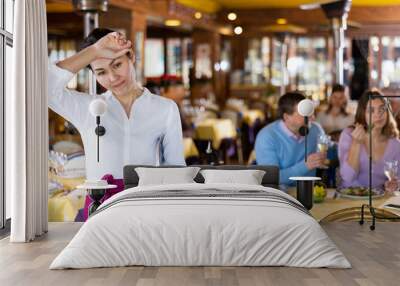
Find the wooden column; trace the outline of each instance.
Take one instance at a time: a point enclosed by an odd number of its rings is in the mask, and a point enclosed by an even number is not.
[[[136,75],[138,82],[144,84],[144,70],[145,50],[146,28],[147,28],[146,13],[143,11],[132,11],[131,14],[130,38],[133,44],[136,58],[136,65],[135,63],[136,71]]]
[[[196,71],[197,51],[199,45],[208,44],[210,47],[210,66],[212,77],[213,87],[217,102],[220,106],[224,103],[225,99],[225,87],[224,83],[225,81],[221,78],[224,76],[220,70],[216,70],[215,67],[219,65],[220,61],[220,56],[221,36],[219,33],[215,32],[198,29],[195,29],[192,34],[193,40],[193,55],[194,75],[196,75]]]

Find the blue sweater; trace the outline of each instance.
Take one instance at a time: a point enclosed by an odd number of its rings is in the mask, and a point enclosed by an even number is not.
[[[303,140],[299,142],[287,134],[282,128],[281,124],[282,120],[278,120],[265,127],[258,133],[255,144],[256,160],[258,165],[274,165],[279,167],[280,171],[280,184],[288,186],[295,185],[294,181],[289,180],[289,177],[296,176],[315,176],[315,170],[308,170],[304,160],[305,156],[305,141]],[[320,134],[325,133],[318,124],[312,123],[307,139],[307,153],[310,154],[316,152],[317,148],[317,140]]]

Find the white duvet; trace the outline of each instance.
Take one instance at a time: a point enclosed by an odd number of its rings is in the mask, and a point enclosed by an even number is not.
[[[278,190],[261,186],[230,184],[181,184],[175,185],[137,187],[126,190],[112,197],[101,205],[99,211],[86,222],[72,240],[50,265],[50,269],[108,267],[135,265],[156,266],[278,266],[350,268],[350,264],[341,252],[322,229],[316,220],[306,213],[288,204],[256,198],[242,198],[228,197],[224,198],[208,197],[156,198],[119,201],[122,197],[126,197],[137,192],[178,190],[205,191],[209,189],[216,189],[220,191],[261,190],[273,195],[279,195],[294,202],[298,202],[288,195]]]

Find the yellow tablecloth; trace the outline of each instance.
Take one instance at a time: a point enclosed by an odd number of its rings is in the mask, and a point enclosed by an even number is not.
[[[67,178],[59,177],[49,174],[50,178],[55,180],[63,185],[63,190],[57,191],[49,196],[48,205],[48,211],[49,221],[74,221],[79,209],[83,208],[85,196],[85,192],[81,190],[76,190],[76,187],[84,182],[85,178],[84,177],[78,178]]]
[[[63,222],[61,221],[70,222],[74,220],[79,210],[84,207],[85,195],[86,194],[84,190],[75,190],[67,193],[63,191],[57,193],[50,197],[48,201],[48,209],[49,221],[54,222]]]
[[[231,120],[227,119],[207,119],[197,124],[195,132],[195,138],[202,140],[211,140],[213,145],[213,149],[219,149],[222,140],[226,138],[236,138],[237,134],[234,125]]]
[[[329,215],[337,211],[349,208],[357,207],[361,207],[362,203],[363,204],[369,203],[367,199],[363,200],[349,199],[348,198],[334,197],[335,189],[328,189],[327,191],[328,195],[327,196],[322,203],[314,203],[313,207],[310,211],[314,218],[319,221]],[[382,208],[384,204],[391,203],[395,203],[399,204],[400,198],[399,196],[396,202],[392,202],[397,198],[386,193],[384,197],[373,199],[373,205],[377,207]],[[296,188],[290,188],[288,192],[292,196],[296,197]],[[393,213],[400,214],[400,212],[396,212],[391,209],[385,209]]]
[[[264,121],[265,120],[265,116],[263,112],[261,110],[257,109],[253,109],[249,110],[246,110],[242,112],[243,116],[243,121],[250,126],[254,125],[254,124],[258,118],[260,121]]]
[[[199,153],[197,147],[196,147],[194,142],[192,138],[185,138],[183,139],[184,149],[184,155],[185,159],[189,157],[194,157],[199,156]]]

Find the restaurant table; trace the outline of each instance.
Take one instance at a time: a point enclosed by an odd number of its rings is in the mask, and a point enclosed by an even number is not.
[[[183,138],[184,152],[184,158],[186,159],[190,157],[197,157],[199,156],[199,152],[192,138]]]
[[[87,193],[83,190],[76,189],[71,191],[60,191],[55,193],[49,198],[48,203],[48,214],[50,222],[73,222],[79,210],[83,208],[86,194]]]
[[[243,122],[250,126],[253,126],[256,122],[258,120],[261,122],[265,120],[265,115],[261,110],[257,109],[249,109],[251,110],[246,110],[242,111],[243,118]]]
[[[235,127],[232,121],[228,119],[207,119],[202,121],[196,125],[195,132],[195,138],[201,140],[212,140],[213,149],[218,150],[220,146],[223,139],[236,139],[237,133]]]
[[[352,199],[348,198],[340,197],[340,195],[336,195],[335,189],[327,189],[327,196],[323,202],[319,203],[314,202],[313,207],[310,212],[314,218],[318,221],[320,221],[332,214],[339,211],[344,211],[360,207],[364,204],[368,204],[368,199]],[[400,204],[400,196],[386,194],[382,197],[373,199],[372,205],[378,208],[383,208],[384,205],[389,203]],[[396,211],[391,209],[387,209],[383,209],[390,214],[392,214],[395,216],[399,216],[400,220],[400,211]],[[296,197],[296,188],[289,188],[288,193],[294,197]]]
[[[62,185],[62,189],[53,192],[49,194],[48,207],[48,217],[49,221],[74,221],[79,209],[83,208],[84,204],[85,196],[85,192],[81,190],[77,190],[76,187],[81,184],[84,183],[85,179],[84,177],[72,178],[65,178],[51,174],[49,174],[49,178],[56,181]]]

